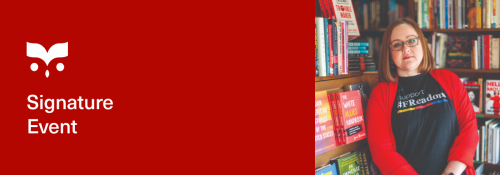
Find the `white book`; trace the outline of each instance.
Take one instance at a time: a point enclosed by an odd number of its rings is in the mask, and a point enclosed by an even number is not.
[[[495,145],[494,149],[495,151],[494,155],[495,157],[495,161],[492,163],[497,164],[499,163],[499,152],[500,142],[499,144],[500,138],[500,126],[497,126],[495,129],[495,142],[494,140]]]
[[[341,22],[337,20],[336,24],[337,30],[337,50],[338,48],[337,55],[338,69],[338,73],[339,75],[342,74],[343,71],[342,66],[342,56],[343,58],[342,43],[343,43],[341,39],[342,39],[341,34]]]
[[[432,45],[431,50],[431,51],[433,58],[437,58],[435,57],[436,43],[436,34],[438,33],[434,32],[432,35],[432,39],[431,44],[432,42],[431,47]]]
[[[417,17],[417,22],[420,28],[424,27],[423,26],[422,23],[423,25],[422,20],[422,0],[418,0],[417,3],[418,4],[417,7],[418,16]]]
[[[478,50],[478,41],[476,40],[474,40],[474,48],[475,46],[474,56],[475,70],[478,70],[479,68],[479,66],[478,53],[479,55]]]
[[[446,59],[447,55],[446,56],[447,50],[445,46],[446,41],[448,40],[448,36],[447,34],[443,34],[441,39],[440,42],[441,46],[439,47],[441,47],[441,51],[440,62],[441,63],[439,67],[440,68],[445,68]]]
[[[319,76],[326,76],[326,65],[325,50],[324,25],[324,18],[320,17],[315,17],[316,30],[318,46],[318,50],[317,54],[318,58]]]
[[[462,29],[462,3],[461,5],[462,1],[463,0],[457,0],[457,6],[456,4],[457,8],[456,16],[457,22],[457,29]]]
[[[499,18],[500,14],[499,14],[500,12],[500,1],[498,0],[496,0],[496,28],[500,28],[500,16]]]
[[[441,27],[439,28],[443,29],[446,29],[444,23],[445,25],[445,13],[444,15],[445,9],[444,4],[444,0],[439,0],[440,5],[439,3],[440,13],[439,12],[440,17],[440,21]]]
[[[486,126],[482,126],[481,128],[482,130],[481,134],[482,134],[481,141],[482,145],[481,143],[481,161],[484,162],[485,162],[486,158],[485,160],[486,152]]]
[[[494,151],[493,146],[494,142],[493,141],[494,136],[493,135],[493,128],[494,128],[498,125],[498,121],[494,121],[488,125],[488,141],[487,160],[488,163],[492,163],[493,161],[493,156],[494,154],[493,149]]]
[[[492,8],[490,7],[492,7],[491,3],[492,5],[492,0],[485,0],[486,4],[486,28],[491,28],[491,24]]]
[[[492,38],[492,43],[491,47],[492,51],[491,64],[491,69],[500,69],[500,38]]]
[[[478,144],[477,143],[476,152],[475,161],[480,161],[479,157],[480,159],[480,140]],[[481,137],[480,130],[480,129],[478,129],[478,137],[481,138],[480,135]]]

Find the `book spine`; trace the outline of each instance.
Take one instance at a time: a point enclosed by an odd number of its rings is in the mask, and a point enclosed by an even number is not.
[[[344,124],[344,110],[343,110],[341,101],[342,101],[339,95],[339,93],[336,93],[337,105],[338,115],[340,126],[340,131],[342,142],[342,144],[346,144],[346,138]]]
[[[368,50],[348,50],[348,54],[368,54],[369,53]]]
[[[334,66],[333,55],[333,42],[332,38],[333,33],[333,29],[332,24],[330,19],[328,27],[329,34],[328,36],[329,44],[329,69],[330,74],[328,75],[332,76],[335,75],[333,70]]]
[[[482,144],[481,153],[481,161],[484,162],[485,162],[486,158],[485,159],[486,153],[485,149],[486,147],[486,126],[482,126],[481,128],[482,132],[481,131],[482,135],[481,144],[482,142],[481,146]]]
[[[428,4],[428,0],[422,0],[422,4],[423,22],[422,20],[423,24],[422,29],[428,29],[429,27],[429,17]]]
[[[338,48],[337,29],[338,31],[337,25],[337,21],[336,19],[332,19],[333,33],[332,32],[333,38],[333,54],[334,64],[333,68],[334,72],[334,75],[339,75],[338,68]]]
[[[343,61],[345,61],[342,63],[346,64],[344,66],[345,70],[344,71],[346,75],[348,72],[348,53],[347,55],[348,49],[348,21],[344,21],[344,43],[343,43],[345,48],[344,49],[345,52]]]
[[[335,96],[334,94],[328,94],[328,100],[330,104],[331,108],[330,107],[332,119],[334,125],[335,141],[337,146],[340,145],[339,142],[339,140],[337,136],[338,132],[337,129],[337,125],[338,123],[336,118],[338,114],[337,113],[337,108]]]
[[[328,19],[326,18],[324,18],[324,29],[325,45],[325,55],[326,71],[326,76],[330,76],[330,72],[329,55],[329,42],[328,38],[329,33],[328,26]]]
[[[462,20],[461,16],[462,18],[461,14],[462,4],[461,5],[462,0],[457,0],[456,11],[456,18],[457,24],[456,22],[457,26],[457,29],[462,29]]]
[[[500,38],[493,38],[492,40],[492,44],[491,48],[492,52],[492,64],[491,69],[500,69],[500,51],[499,53],[500,45]]]
[[[360,150],[359,152],[358,150],[358,158],[360,169],[360,174],[362,175],[366,175],[364,170],[364,166],[362,157],[363,157]]]
[[[486,4],[485,5],[485,12],[486,10],[485,15],[486,13],[485,18],[486,28],[491,28],[491,15],[492,17],[491,10],[491,6],[492,0],[485,0]]]
[[[337,106],[338,106],[337,103],[336,95],[334,94],[332,94],[333,101],[333,105],[335,105],[334,115],[335,113],[334,119],[336,135],[336,138],[338,142],[338,145],[342,145],[342,139],[341,134],[342,134],[340,126],[339,118],[338,111],[339,113]]]
[[[349,42],[348,45],[350,47],[359,47],[359,46],[363,47],[367,47],[369,46],[369,42]]]
[[[484,60],[485,60],[484,64],[484,68],[485,70],[489,70],[490,68],[490,36],[488,35],[484,35],[484,41],[485,45],[484,50]]]
[[[366,47],[349,47],[349,50],[368,50],[368,48]]]
[[[343,54],[342,47],[341,28],[341,21],[337,20],[336,27],[337,25],[337,41],[338,57],[337,55],[338,63],[338,75],[343,74],[343,69],[342,58]]]
[[[317,39],[317,29],[315,24],[315,77],[319,77],[319,73],[318,60],[318,54],[317,56],[318,49],[317,44],[318,46]]]
[[[324,22],[323,18],[316,18],[317,31],[318,47],[318,60],[319,72],[319,76],[326,76],[326,70],[325,53],[325,49],[324,30]]]
[[[496,0],[493,0],[492,3],[492,16],[493,16],[491,24],[491,28],[497,28],[497,25],[496,27],[498,19],[496,8],[497,10]]]
[[[476,0],[476,28],[482,28],[482,18],[481,13],[482,15],[482,10],[481,6],[482,8],[481,0]]]

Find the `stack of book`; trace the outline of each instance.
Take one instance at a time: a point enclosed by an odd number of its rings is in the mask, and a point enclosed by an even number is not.
[[[499,153],[500,144],[499,146],[500,140],[500,119],[490,119],[485,122],[478,130],[479,138],[480,138],[479,143],[476,150],[476,155],[474,159],[476,161],[485,162],[493,164],[497,164],[500,162],[499,159],[500,151]]]
[[[500,56],[499,52],[500,46],[500,38],[493,38],[492,35],[479,35],[476,40],[472,41],[473,45],[472,58],[472,69],[478,70],[481,69],[486,70],[495,69],[499,69],[500,67]]]
[[[371,71],[376,70],[376,65],[373,58],[373,57],[366,56],[368,57],[360,56],[361,57],[350,56],[349,59],[349,70],[350,72],[355,71]]]
[[[415,3],[416,21],[422,29],[445,29],[488,28],[500,28],[499,24],[500,20],[498,17],[498,13],[500,13],[500,5],[494,0],[421,0],[416,0]]]
[[[484,83],[482,78],[478,78],[478,81],[471,81],[467,80],[463,82],[464,85],[467,91],[473,107],[475,112],[479,114],[500,115],[500,80],[491,79],[487,79]]]
[[[353,5],[355,13],[356,11],[356,16],[359,26],[365,30],[371,29],[386,28],[388,24],[396,19],[403,18],[408,15],[408,8],[407,1],[385,0],[353,0]]]
[[[315,175],[336,175],[353,174],[376,175],[381,174],[379,169],[377,167],[373,162],[370,152],[368,148],[365,148],[358,151],[350,152],[344,154],[338,157],[331,159],[329,163],[326,165],[316,169],[315,171]]]
[[[331,76],[344,74],[348,74],[348,56],[347,52],[348,44],[348,37],[347,33],[348,29],[348,21],[338,21],[335,19],[319,17],[315,17],[315,30],[316,34],[315,37],[316,44],[315,53],[315,57],[317,61],[316,68],[317,72],[316,76]]]

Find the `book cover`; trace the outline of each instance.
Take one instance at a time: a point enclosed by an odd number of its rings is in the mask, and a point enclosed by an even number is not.
[[[371,90],[369,84],[365,82],[366,83],[362,83],[349,85],[344,86],[344,90],[347,91],[352,91],[359,90],[359,95],[361,99],[362,107],[364,113],[365,113],[369,98]]]
[[[474,110],[475,113],[481,113],[480,106],[481,98],[480,94],[481,88],[480,84],[464,84],[464,85],[466,89],[470,100],[471,100]]]
[[[356,151],[344,157],[338,159],[337,162],[337,169],[340,175],[348,175],[346,174],[353,175],[360,174],[361,172],[361,168],[358,156],[358,152]]]
[[[500,87],[500,80],[486,80],[486,84],[485,99],[485,105],[484,103],[485,109],[485,114],[490,114],[499,115],[500,113],[500,93],[499,95]]]
[[[330,111],[330,107],[328,102],[327,91],[320,91],[315,93],[315,156],[319,155],[336,148],[334,133],[334,128],[332,118]]]
[[[330,165],[326,166],[321,169],[316,171],[315,174],[316,175],[339,175],[336,168],[337,165],[335,164]]]
[[[364,119],[362,106],[359,89],[354,91],[349,91],[336,93],[338,112],[341,124],[341,126],[344,138],[344,144],[352,143],[366,138],[366,132]]]
[[[356,37],[360,36],[357,20],[354,11],[351,0],[332,0],[336,19],[340,21],[344,21],[348,22],[349,27],[348,28],[346,35],[353,37],[355,36]]]

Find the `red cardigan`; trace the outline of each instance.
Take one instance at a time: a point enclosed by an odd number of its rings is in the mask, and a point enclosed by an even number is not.
[[[409,175],[417,174],[416,172],[400,154],[396,152],[396,144],[392,130],[391,119],[392,108],[396,94],[398,82],[381,82],[372,90],[367,109],[367,132],[369,147],[371,151],[374,163],[376,164],[383,174],[387,174],[396,175],[400,174]],[[468,175],[474,175],[475,171],[473,165],[473,159],[479,139],[477,127],[477,120],[472,105],[465,88],[457,75],[449,71],[443,70],[434,70],[430,72],[433,77],[442,87],[450,99],[453,103],[457,116],[459,127],[459,135],[456,137],[452,147],[449,152],[448,161],[457,160],[467,165],[466,171]]]

